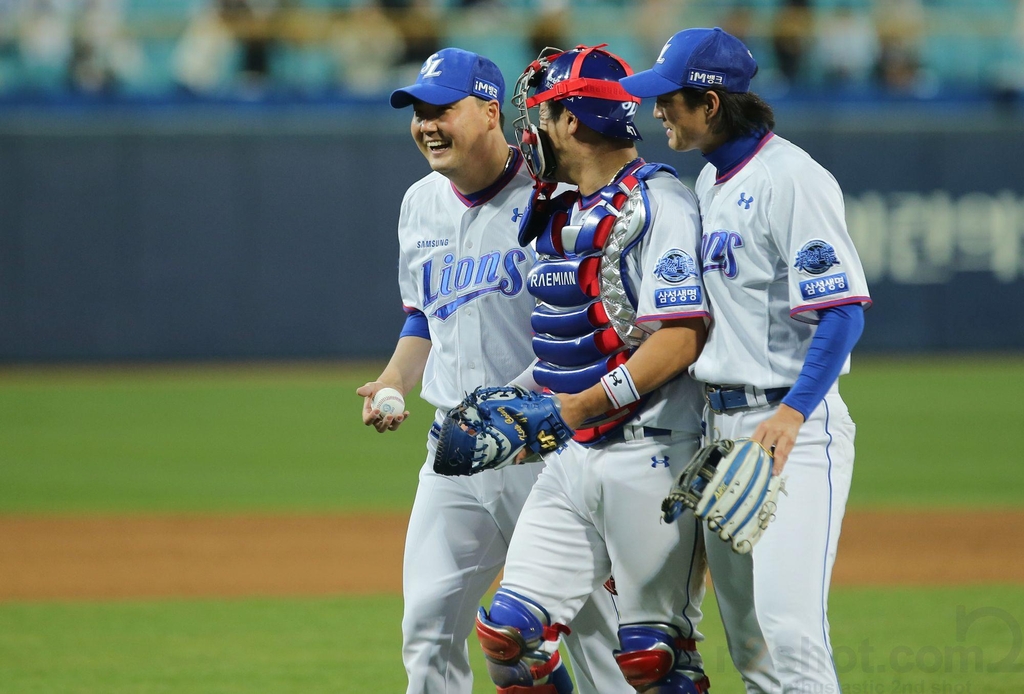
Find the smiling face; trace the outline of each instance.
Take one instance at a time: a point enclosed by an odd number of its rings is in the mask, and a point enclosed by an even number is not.
[[[710,122],[715,112],[714,108],[705,103],[693,108],[689,107],[681,90],[657,97],[653,113],[654,117],[662,121],[666,131],[669,147],[676,151],[682,152],[698,149],[706,153],[717,138],[711,131]]]
[[[501,114],[497,102],[486,102],[474,96],[470,96],[450,104],[436,106],[420,101],[415,101],[411,129],[412,137],[434,171],[451,178],[458,178],[460,173],[470,169],[486,156],[488,149],[488,136]]]

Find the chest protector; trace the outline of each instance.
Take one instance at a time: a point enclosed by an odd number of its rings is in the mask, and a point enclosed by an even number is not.
[[[639,242],[648,228],[649,210],[644,180],[661,169],[672,170],[660,164],[646,164],[642,160],[629,168],[619,181],[599,191],[598,198],[577,225],[567,225],[569,215],[580,196],[560,196],[559,203],[536,243],[539,260],[528,275],[527,288],[538,301],[531,319],[534,351],[539,360],[533,375],[537,383],[554,392],[578,393],[594,385],[606,374],[627,361],[646,335],[635,323],[637,301],[626,270],[627,253]],[[609,411],[587,421],[577,429],[574,439],[587,446],[606,439],[634,416],[646,401],[646,397],[628,406]]]

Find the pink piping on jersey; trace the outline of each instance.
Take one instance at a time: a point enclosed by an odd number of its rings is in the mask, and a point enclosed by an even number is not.
[[[403,311],[407,313],[423,312],[421,310],[413,306],[403,305]]]
[[[791,310],[789,315],[792,317],[800,313],[818,310],[857,303],[860,304],[865,304],[864,309],[871,307],[873,303],[870,297],[866,296],[856,296],[843,298],[819,304],[803,305]]]
[[[752,152],[724,174],[716,174],[716,185],[726,182],[736,174],[747,164],[774,135],[770,130],[761,140]]]
[[[450,183],[452,189],[458,198],[465,206],[470,208],[482,205],[491,200],[515,177],[524,162],[522,156],[517,148],[509,146],[512,151],[512,165],[503,171],[500,177],[488,187],[469,196],[465,196],[455,187],[454,183]]]
[[[641,316],[634,319],[634,323],[643,323],[647,322],[695,318],[710,318],[709,312],[704,311],[689,312],[668,314],[658,314]]]

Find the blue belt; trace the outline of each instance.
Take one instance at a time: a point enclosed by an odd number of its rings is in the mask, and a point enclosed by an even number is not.
[[[626,440],[634,440],[657,436],[672,436],[673,430],[646,426],[640,426],[627,424],[609,434],[603,442],[611,441],[616,442]]]
[[[712,410],[718,414],[731,410],[760,407],[779,402],[788,394],[790,389],[786,387],[763,389],[752,387],[735,386],[737,387],[717,386],[709,384],[705,389],[705,396]]]

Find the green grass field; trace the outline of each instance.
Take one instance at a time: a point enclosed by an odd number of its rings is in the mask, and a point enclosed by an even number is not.
[[[361,425],[355,388],[377,374],[377,365],[347,368],[337,366],[107,369],[9,369],[0,371],[0,514],[305,512],[406,511],[412,502],[430,411],[416,399],[409,399],[413,417],[401,431],[383,436]],[[400,598],[365,598],[0,604],[0,694],[47,692],[228,693],[405,691],[399,648]],[[1020,508],[1024,503],[1024,443],[1019,435],[1024,405],[1017,392],[1024,381],[1024,358],[858,359],[841,386],[858,426],[858,457],[851,507]],[[1006,585],[965,589],[833,590],[833,642],[847,693],[971,694],[1024,691],[1021,625],[1024,620],[1024,586]],[[717,694],[741,692],[729,665],[713,602],[709,600],[706,655]],[[491,692],[484,676],[475,691]]]
[[[400,658],[401,599],[383,596],[375,598],[0,604],[0,693],[59,692],[63,694],[226,694],[341,692],[404,692],[405,680]],[[847,694],[915,693],[942,694],[1018,694],[1024,690],[1024,657],[1021,653],[1020,630],[1024,609],[1020,587],[995,586],[964,589],[833,590],[831,615],[836,662]],[[706,602],[704,658],[715,694],[743,694],[739,678],[731,666],[714,600]],[[492,692],[477,647],[473,648],[476,693]],[[963,606],[963,616],[958,621],[957,606]]]

